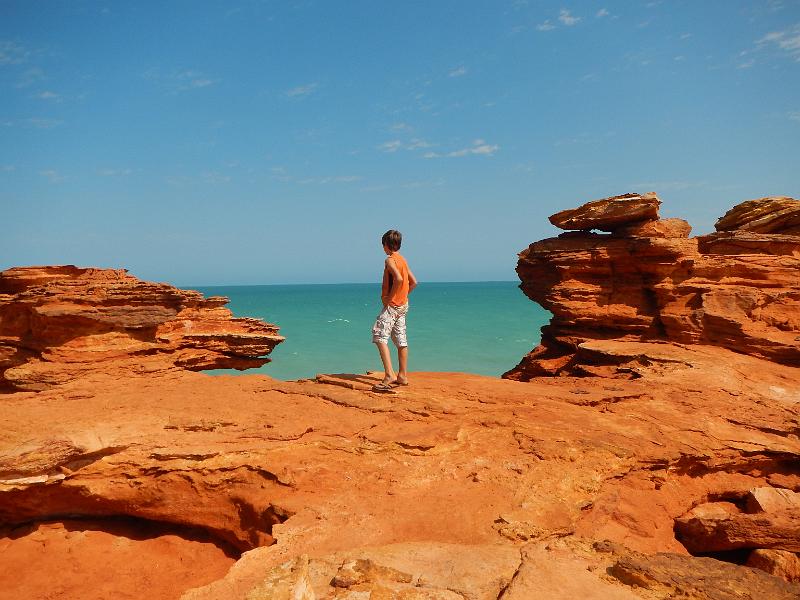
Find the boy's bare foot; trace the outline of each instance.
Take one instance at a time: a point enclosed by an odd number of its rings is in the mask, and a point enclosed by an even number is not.
[[[404,378],[397,377],[397,378],[389,382],[388,385],[396,387],[399,386],[408,386],[409,384],[408,379]]]

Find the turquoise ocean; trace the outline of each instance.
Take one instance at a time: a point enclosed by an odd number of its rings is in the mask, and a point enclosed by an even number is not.
[[[372,326],[381,306],[379,284],[317,284],[311,285],[217,286],[196,288],[207,296],[220,295],[231,298],[228,306],[237,317],[259,318],[278,325],[286,339],[270,353],[271,363],[243,373],[260,372],[279,379],[288,380],[314,377],[318,373],[358,373],[382,369],[378,354],[370,339]],[[512,367],[539,342],[541,327],[549,321],[551,314],[523,295],[516,282],[469,282],[465,283],[421,283],[411,295],[407,324],[409,347],[409,370],[462,372],[498,376]]]

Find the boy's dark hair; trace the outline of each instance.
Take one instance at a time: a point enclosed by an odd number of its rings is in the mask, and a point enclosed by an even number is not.
[[[402,242],[402,235],[399,231],[395,230],[390,230],[383,234],[382,239],[382,244],[392,251],[397,251],[400,249]]]

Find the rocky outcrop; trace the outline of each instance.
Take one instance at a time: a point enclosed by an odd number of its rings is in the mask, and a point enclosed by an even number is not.
[[[792,578],[794,552],[769,540],[794,538],[781,516],[792,511],[800,485],[799,369],[715,346],[597,338],[580,344],[587,370],[627,372],[631,380],[563,376],[538,378],[526,383],[457,373],[411,373],[411,385],[385,395],[370,391],[382,374],[330,374],[288,383],[261,375],[213,377],[178,366],[175,358],[190,350],[202,365],[219,359],[220,346],[195,348],[172,332],[180,316],[209,314],[201,296],[164,286],[129,280],[124,272],[85,273],[92,286],[47,270],[9,277],[3,324],[28,323],[29,334],[3,337],[24,342],[33,362],[62,357],[69,380],[40,391],[17,391],[3,395],[0,435],[0,555],[0,599],[74,597],[92,600],[148,594],[157,598],[257,600],[284,598],[410,598],[421,600],[646,599],[682,596],[705,600],[749,597],[796,598],[800,587],[767,573]],[[749,544],[745,549],[762,570],[689,554],[693,543],[677,532],[677,523],[688,518],[744,523],[734,531]],[[109,354],[107,360],[71,362],[81,346]],[[152,353],[125,350],[126,346],[154,340],[165,347]],[[119,335],[120,357],[93,337]],[[687,244],[687,238],[661,238],[660,243]],[[763,511],[776,511],[765,528]]]
[[[41,390],[96,372],[132,371],[153,373],[176,368],[194,370],[224,368],[243,369],[260,366],[269,360],[266,356],[282,340],[277,327],[256,319],[234,318],[226,307],[227,297],[204,298],[199,292],[182,290],[169,285],[142,281],[122,270],[97,269],[61,266],[13,268],[0,273],[0,389]]]
[[[562,229],[569,230],[587,230],[596,229],[604,231],[613,231],[620,227],[635,223],[656,220],[661,202],[655,193],[639,194],[631,193],[590,202],[574,209],[569,209],[552,215],[549,219],[552,224]]]
[[[797,200],[787,197],[766,197],[744,202],[733,208],[717,221],[715,228],[719,231],[745,231],[757,233],[800,235],[800,204]]]
[[[550,324],[543,328],[541,344],[504,377],[520,380],[563,373],[631,377],[647,358],[631,359],[596,352],[598,345],[609,341],[714,345],[788,365],[800,366],[800,234],[795,236],[800,201],[789,198],[769,198],[741,203],[720,220],[717,233],[688,239],[689,225],[678,219],[658,219],[656,194],[630,194],[589,203],[580,208],[556,214],[550,220],[562,227],[581,230],[533,243],[519,255],[517,270],[524,293],[554,314]],[[589,227],[611,233],[592,233]]]

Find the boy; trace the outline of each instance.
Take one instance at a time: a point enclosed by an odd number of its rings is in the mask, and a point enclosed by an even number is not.
[[[408,310],[408,295],[418,284],[404,257],[399,252],[402,241],[402,234],[395,230],[389,230],[382,237],[383,249],[387,256],[383,275],[381,296],[383,308],[377,319],[373,328],[373,341],[377,346],[385,371],[385,375],[382,382],[374,386],[372,390],[382,392],[391,391],[392,387],[408,385],[407,367],[408,355],[408,346],[406,336],[406,314]],[[393,370],[388,342],[390,336],[397,348],[399,367],[397,374]]]

